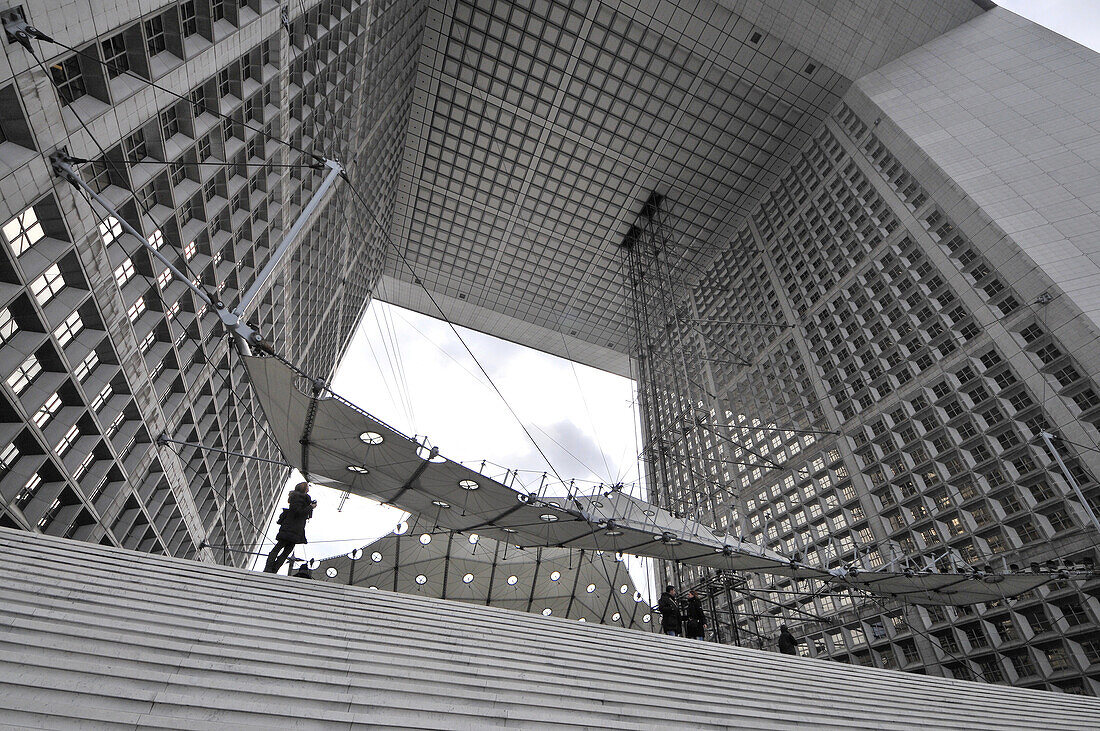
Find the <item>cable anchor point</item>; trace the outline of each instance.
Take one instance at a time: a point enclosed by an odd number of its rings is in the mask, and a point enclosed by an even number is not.
[[[2,13],[3,28],[9,43],[19,43],[25,50],[33,55],[34,51],[30,43],[30,39],[52,42],[53,39],[28,23],[24,17],[21,9],[17,8]]]

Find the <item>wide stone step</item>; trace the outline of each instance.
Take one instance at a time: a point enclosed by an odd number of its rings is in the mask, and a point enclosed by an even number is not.
[[[0,723],[16,728],[472,728],[625,728],[1044,729],[1100,729],[1100,700],[901,673],[666,637],[644,632],[325,582],[293,579],[0,529]]]

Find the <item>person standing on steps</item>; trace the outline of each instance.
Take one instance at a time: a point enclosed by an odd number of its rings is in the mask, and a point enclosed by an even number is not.
[[[676,596],[676,590],[674,586],[668,585],[660,597],[656,609],[662,616],[662,632],[667,635],[674,636],[680,636],[682,632],[682,621],[680,608]]]
[[[780,634],[778,638],[778,648],[781,653],[791,655],[797,655],[797,640],[789,630],[786,625],[780,625]]]
[[[299,578],[314,579],[312,571],[309,567],[308,562],[303,560],[299,565],[293,576]]]
[[[691,639],[704,640],[707,622],[700,598],[693,591],[689,590],[686,596],[686,605],[684,614],[683,627],[684,636]]]
[[[312,516],[316,503],[308,494],[309,486],[307,482],[300,482],[289,492],[288,507],[284,508],[277,521],[280,527],[276,537],[276,543],[269,555],[264,570],[268,573],[277,573],[297,544],[306,544],[305,524]]]

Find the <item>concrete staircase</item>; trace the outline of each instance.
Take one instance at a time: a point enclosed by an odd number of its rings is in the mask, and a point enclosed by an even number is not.
[[[0,529],[0,728],[167,728],[190,729],[428,728],[763,729],[1100,729],[1100,700],[885,671],[665,637],[641,632],[454,602],[257,573]]]

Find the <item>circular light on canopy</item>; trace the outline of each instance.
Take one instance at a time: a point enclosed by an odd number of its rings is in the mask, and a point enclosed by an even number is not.
[[[424,533],[419,538],[419,542],[423,545],[427,545],[431,542],[432,538],[430,534]]]
[[[559,571],[555,571],[551,573],[550,577],[551,581],[555,581],[555,582],[559,580],[561,576],[561,574]]]
[[[372,590],[376,590],[379,588],[376,586],[372,585],[367,587],[369,588],[368,589]]]
[[[363,554],[363,550],[360,548],[356,548],[349,552],[348,556],[350,560],[355,561],[359,560]]]
[[[441,500],[432,500],[432,504],[443,509],[447,509],[451,507],[449,503]]]
[[[476,481],[469,479],[463,479],[458,482],[458,485],[462,488],[466,490],[475,490],[479,489],[479,485]]]
[[[594,592],[596,588],[595,584],[590,583],[586,588],[586,592],[588,593],[592,593]]]
[[[379,552],[376,551],[371,554],[371,560],[376,563],[382,561],[383,555]]]
[[[622,562],[624,559],[624,554],[621,552],[616,552],[615,559],[618,562]]]
[[[651,517],[655,516],[655,512],[652,510],[648,510],[643,511],[645,516]]]
[[[397,524],[393,530],[394,535],[403,535],[408,531],[409,527],[407,522],[402,521]]]
[[[345,468],[351,472],[364,475],[369,474],[370,470],[364,466],[358,465],[349,465]]]
[[[550,616],[552,613],[552,609],[550,608],[544,608],[542,611],[543,616]]]
[[[633,596],[636,603],[642,601],[642,595],[640,591],[635,591]]]
[[[540,515],[540,520],[547,522],[555,522],[559,519],[556,515],[547,513]]]
[[[517,530],[510,528],[505,527],[501,529],[502,531],[506,533],[513,534],[517,533]]]
[[[362,442],[368,445],[374,445],[381,444],[384,440],[381,434],[374,432],[367,431],[360,434],[359,437]]]
[[[577,620],[582,623],[586,623],[586,618],[582,617]]]
[[[469,543],[473,545],[477,544],[479,540],[479,534],[471,534],[468,538]]]
[[[644,614],[642,618],[642,622],[645,623],[649,623],[651,618],[650,614]]]
[[[592,500],[590,504],[595,507],[597,508],[601,508],[605,505],[600,501],[596,500]]]
[[[518,579],[515,575],[512,575],[507,578],[507,581],[508,585],[514,585],[517,583]]]
[[[628,590],[628,585],[624,584],[620,586],[619,590],[621,594],[625,594]]]
[[[418,585],[422,585],[426,583],[427,579],[425,575],[420,574],[415,577],[415,581]]]
[[[330,578],[334,578],[338,575],[338,570],[334,567],[329,567],[326,571],[326,575]]]
[[[614,537],[623,535],[623,531],[615,529],[612,529],[605,531],[605,535],[610,537]]]
[[[612,615],[612,620],[615,621],[619,621],[621,617],[621,613],[617,612]]]
[[[472,573],[466,573],[462,578],[462,582],[468,584],[472,582],[474,577]]]

